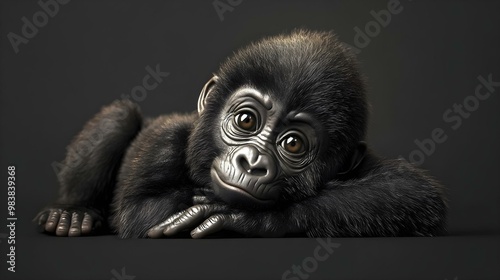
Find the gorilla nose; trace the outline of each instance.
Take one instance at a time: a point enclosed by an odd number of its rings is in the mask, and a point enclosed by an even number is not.
[[[259,177],[267,181],[271,181],[275,176],[276,170],[274,162],[271,156],[267,154],[259,152],[257,148],[250,146],[245,146],[235,152],[234,157],[234,164],[240,171],[242,173],[252,176]]]

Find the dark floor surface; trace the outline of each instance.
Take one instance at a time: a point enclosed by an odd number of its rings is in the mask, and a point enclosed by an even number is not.
[[[130,280],[153,279],[440,279],[500,279],[500,234],[486,233],[482,234],[464,233],[444,237],[426,238],[332,238],[329,242],[341,244],[332,246],[329,254],[324,248],[318,250],[316,255],[325,261],[319,261],[314,259],[316,249],[322,243],[315,239],[300,238],[278,239],[207,239],[203,240],[177,239],[150,240],[146,239],[119,239],[115,236],[106,236],[75,238],[58,238],[41,234],[17,239],[16,273],[6,273],[5,262],[2,266],[1,279],[126,279]],[[293,265],[306,267],[301,268],[302,275],[293,273],[292,269]],[[323,245],[327,243],[328,239],[323,239]],[[284,274],[288,270],[292,271],[288,274]]]

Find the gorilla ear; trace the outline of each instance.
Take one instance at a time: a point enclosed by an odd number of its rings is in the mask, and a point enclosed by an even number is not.
[[[197,107],[199,115],[204,110],[207,100],[208,97],[212,91],[218,79],[218,77],[217,76],[213,76],[204,86],[199,96]]]

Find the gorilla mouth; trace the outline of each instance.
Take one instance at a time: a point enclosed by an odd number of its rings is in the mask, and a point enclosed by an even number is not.
[[[263,205],[270,205],[274,204],[274,200],[270,199],[261,199],[256,197],[249,192],[245,190],[238,186],[230,184],[222,180],[217,172],[216,168],[211,168],[211,176],[214,183],[214,190],[217,196],[229,203],[235,203],[247,205],[256,205],[254,204]]]

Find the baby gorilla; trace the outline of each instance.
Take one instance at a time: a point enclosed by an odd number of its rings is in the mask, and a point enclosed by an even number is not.
[[[384,160],[373,155],[363,142],[366,133],[367,107],[364,88],[355,57],[330,33],[299,30],[293,33],[264,39],[241,50],[225,61],[199,94],[198,112],[184,115],[170,115],[143,120],[136,104],[129,101],[117,101],[106,107],[89,122],[68,147],[67,156],[59,175],[61,190],[59,199],[38,214],[36,220],[45,231],[60,236],[78,236],[110,230],[122,237],[152,237],[174,236],[189,231],[193,238],[201,238],[218,232],[237,233],[247,236],[297,236],[322,237],[355,236],[434,236],[444,232],[446,209],[441,186],[421,171],[402,160]],[[87,153],[79,153],[81,146],[91,142]]]

